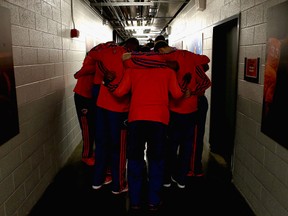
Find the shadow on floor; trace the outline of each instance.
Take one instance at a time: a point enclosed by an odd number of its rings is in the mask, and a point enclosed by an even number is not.
[[[101,189],[96,191],[91,188],[92,168],[86,165],[80,161],[80,147],[78,147],[71,157],[67,165],[58,173],[53,182],[46,190],[42,197],[30,212],[29,216],[42,216],[61,215],[70,216],[111,215],[124,216],[128,215],[127,211],[129,201],[128,194],[124,193],[119,195],[113,195],[108,184]],[[231,184],[229,173],[215,162],[212,158],[208,163],[205,177],[190,177],[188,185],[185,189],[179,189],[175,184],[169,188],[165,188],[163,192],[164,197],[162,210],[156,215],[194,215],[200,215],[243,216],[256,216],[232,183]],[[141,215],[149,215],[144,209]]]

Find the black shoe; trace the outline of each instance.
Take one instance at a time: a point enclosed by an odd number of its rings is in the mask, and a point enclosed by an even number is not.
[[[162,204],[157,205],[153,205],[149,204],[148,207],[148,211],[147,216],[160,216],[161,210],[161,208]]]
[[[128,215],[129,216],[142,216],[143,215],[141,207],[137,206],[132,206],[129,208]]]
[[[149,211],[158,211],[159,210],[159,206],[157,205],[149,205],[148,208]]]

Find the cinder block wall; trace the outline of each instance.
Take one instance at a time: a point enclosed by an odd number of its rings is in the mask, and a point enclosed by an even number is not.
[[[234,155],[233,182],[254,211],[256,215],[263,216],[278,215],[288,215],[288,150],[260,132],[261,122],[264,76],[266,53],[267,9],[285,0],[206,0],[206,9],[203,11],[197,11],[194,5],[195,1],[191,1],[179,15],[171,24],[171,33],[169,36],[169,43],[174,44],[183,41],[183,48],[186,46],[193,35],[200,32],[203,33],[203,51],[212,61],[212,40],[213,26],[219,22],[234,15],[241,13],[240,28],[240,47],[238,73],[237,122]],[[244,80],[244,57],[251,58],[255,58],[260,57],[260,83],[258,84],[248,82]],[[205,139],[205,148],[209,150],[209,118],[210,114],[208,111]],[[206,93],[209,100],[211,87]],[[211,77],[211,69],[207,74]]]
[[[112,40],[112,30],[110,26],[103,25],[98,15],[86,4],[81,0],[73,0],[73,11],[75,26],[80,32],[80,38],[70,38],[70,29],[74,28],[71,13],[71,0],[0,0],[0,6],[10,9],[14,68],[16,84],[18,108],[20,125],[20,134],[0,146],[0,216],[7,216],[14,215],[20,216],[28,214],[31,209],[41,196],[59,170],[65,163],[75,148],[81,141],[80,129],[75,110],[73,95],[73,89],[76,82],[73,75],[81,66],[86,53],[86,43],[95,44]]]

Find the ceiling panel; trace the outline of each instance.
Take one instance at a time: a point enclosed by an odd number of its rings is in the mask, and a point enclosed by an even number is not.
[[[132,0],[128,1],[118,0],[89,0],[90,6],[98,12],[102,17],[104,22],[108,21],[116,32],[117,32],[118,36],[125,40],[130,37],[135,37],[141,40],[147,40],[155,38],[161,32],[165,34],[165,29],[168,25],[175,17],[189,2],[189,0]]]

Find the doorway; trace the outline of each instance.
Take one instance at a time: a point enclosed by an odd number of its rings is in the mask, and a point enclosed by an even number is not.
[[[237,87],[238,77],[238,64],[239,42],[239,26],[240,14],[224,20],[213,28],[213,36],[212,40],[213,44],[212,55],[211,79],[212,83],[211,90],[210,113],[210,124],[209,141],[211,154],[217,155],[219,157],[225,162],[225,167],[228,171],[231,174],[233,151],[234,145],[236,118]],[[229,181],[233,175],[228,175]]]

